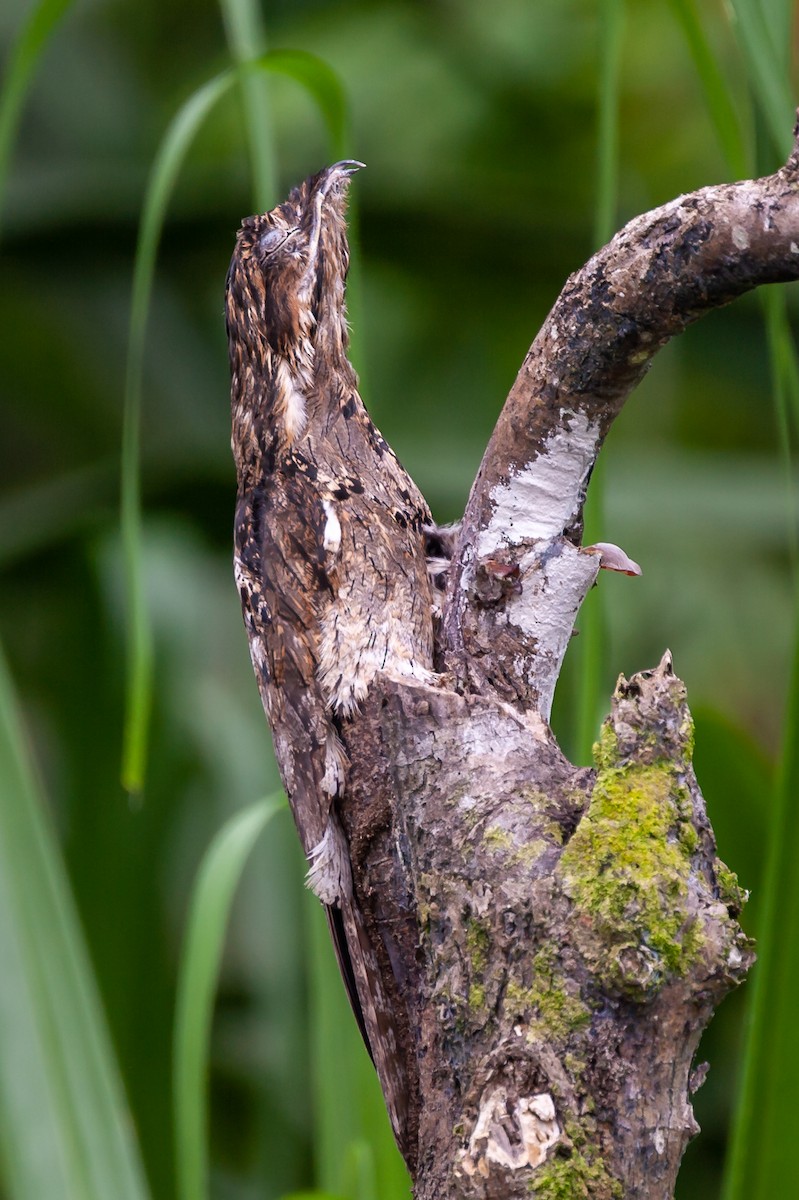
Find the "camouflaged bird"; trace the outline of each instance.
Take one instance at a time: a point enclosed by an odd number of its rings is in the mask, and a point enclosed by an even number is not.
[[[235,529],[235,566],[254,669],[274,737],[277,760],[309,866],[308,884],[328,907],[343,973],[377,1065],[396,1132],[399,1136],[402,1079],[390,1080],[397,1068],[363,924],[354,900],[347,843],[335,807],[346,787],[347,763],[340,734],[379,672],[427,678],[432,669],[432,605],[422,528],[431,520],[425,501],[371,421],[358,393],[356,375],[347,357],[348,335],[344,298],[349,256],[344,213],[350,174],[363,164],[343,161],[309,178],[272,211],[243,221],[227,279],[226,308],[232,378],[232,445],[239,478]]]

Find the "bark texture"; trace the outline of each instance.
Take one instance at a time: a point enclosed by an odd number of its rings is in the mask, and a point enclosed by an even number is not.
[[[659,348],[696,318],[758,285],[799,278],[799,158],[795,150],[785,167],[769,178],[701,190],[635,219],[568,281],[528,354],[495,428],[455,541],[436,647],[437,674],[431,682],[378,675],[361,709],[342,732],[351,765],[341,815],[350,846],[355,894],[396,1016],[395,1034],[410,1084],[407,1123],[401,1134],[418,1199],[619,1197],[668,1200],[687,1141],[698,1131],[691,1108],[692,1061],[702,1032],[723,994],[742,980],[754,956],[736,920],[744,897],[732,872],[720,862],[691,763],[693,725],[668,652],[656,668],[619,681],[590,769],[576,769],[564,758],[547,724],[552,694],[577,611],[601,564],[602,554],[581,547],[582,509],[593,463],[614,418]]]
[[[597,770],[576,769],[563,757],[546,724],[499,701],[439,688],[386,683],[373,695],[370,722],[380,735],[354,767],[364,789],[374,788],[376,752],[395,801],[376,836],[367,840],[352,824],[356,886],[395,982],[417,1094],[417,1152],[412,1160],[416,1198],[524,1196],[532,1188],[543,1197],[669,1197],[687,1140],[697,1131],[689,1101],[690,1072],[699,1037],[721,997],[744,976],[753,954],[735,919],[743,898],[734,876],[716,857],[714,840],[691,766],[692,722],[668,653],[656,670],[619,681],[597,750]]]
[[[506,698],[547,714],[575,613],[595,578],[598,564],[581,553],[582,511],[591,470],[611,424],[661,347],[694,320],[761,284],[792,281],[799,277],[799,156],[796,147],[785,167],[769,178],[701,189],[634,219],[567,282],[528,353],[502,411],[473,486],[455,550],[439,652],[447,667],[479,689],[487,681]],[[505,604],[486,604],[486,581],[515,568],[514,587]]]

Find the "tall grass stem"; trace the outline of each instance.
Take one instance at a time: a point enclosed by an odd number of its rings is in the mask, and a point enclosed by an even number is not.
[[[619,138],[618,115],[621,67],[625,22],[625,0],[600,0],[599,9],[600,30],[597,105],[597,165],[595,215],[593,233],[594,244],[598,249],[611,239],[615,227],[618,186]],[[579,665],[577,682],[575,747],[578,762],[589,763],[605,700],[608,627],[601,590],[596,587],[586,599],[579,620]],[[593,473],[584,513],[584,544],[589,545],[602,538],[604,525],[603,462],[601,457]]]
[[[33,4],[11,50],[0,89],[0,218],[5,195],[10,160],[25,96],[50,40],[61,20],[71,6],[73,0],[40,0]]]
[[[0,1146],[9,1200],[79,1197],[83,1200],[147,1200],[148,1189],[132,1133],[130,1118],[91,966],[63,864],[45,812],[44,800],[30,757],[8,669],[0,651],[0,983]]]
[[[179,969],[173,1044],[173,1089],[175,1156],[179,1200],[208,1200],[208,1142],[207,1119],[208,1066],[214,996],[233,896],[248,857],[259,835],[275,814],[285,807],[285,797],[278,793],[236,814],[215,836],[202,861],[192,896],[186,934]]]

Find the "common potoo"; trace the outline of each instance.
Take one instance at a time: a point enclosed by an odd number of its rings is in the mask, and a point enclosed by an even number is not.
[[[350,174],[362,164],[343,161],[309,178],[272,211],[243,221],[227,279],[226,308],[232,378],[232,445],[239,477],[235,527],[235,566],[254,669],[272,731],[278,764],[309,866],[308,883],[328,909],[340,964],[378,1070],[397,1137],[402,1140],[404,1085],[385,1004],[353,886],[347,845],[336,805],[347,786],[347,761],[341,734],[378,673],[425,676],[432,670],[432,618],[423,529],[430,519],[425,501],[371,421],[359,395],[356,375],[347,357],[345,283],[349,260],[344,211]]]

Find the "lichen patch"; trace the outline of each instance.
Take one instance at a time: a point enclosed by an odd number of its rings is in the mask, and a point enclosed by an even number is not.
[[[536,458],[504,483],[496,486],[491,493],[493,512],[488,525],[479,535],[477,553],[480,558],[492,554],[501,547],[534,540],[549,540],[560,535],[577,514],[596,453],[599,436],[598,426],[581,413],[569,414],[569,427],[561,426],[549,435]]]
[[[605,744],[589,808],[563,854],[560,865],[565,891],[573,899],[582,931],[583,952],[593,957],[592,945],[599,951],[595,967],[607,988],[639,999],[656,991],[668,975],[683,976],[701,947],[701,935],[689,904],[688,885],[691,857],[697,841],[689,816],[686,791],[669,763],[610,765],[612,758]]]
[[[562,1137],[562,1128],[558,1120],[554,1100],[548,1092],[542,1092],[512,1100],[505,1087],[500,1085],[487,1090],[481,1099],[478,1115],[467,1149],[460,1150],[457,1168],[466,1175],[488,1177],[498,1167],[515,1171],[527,1167],[535,1168],[544,1163],[548,1152]]]

